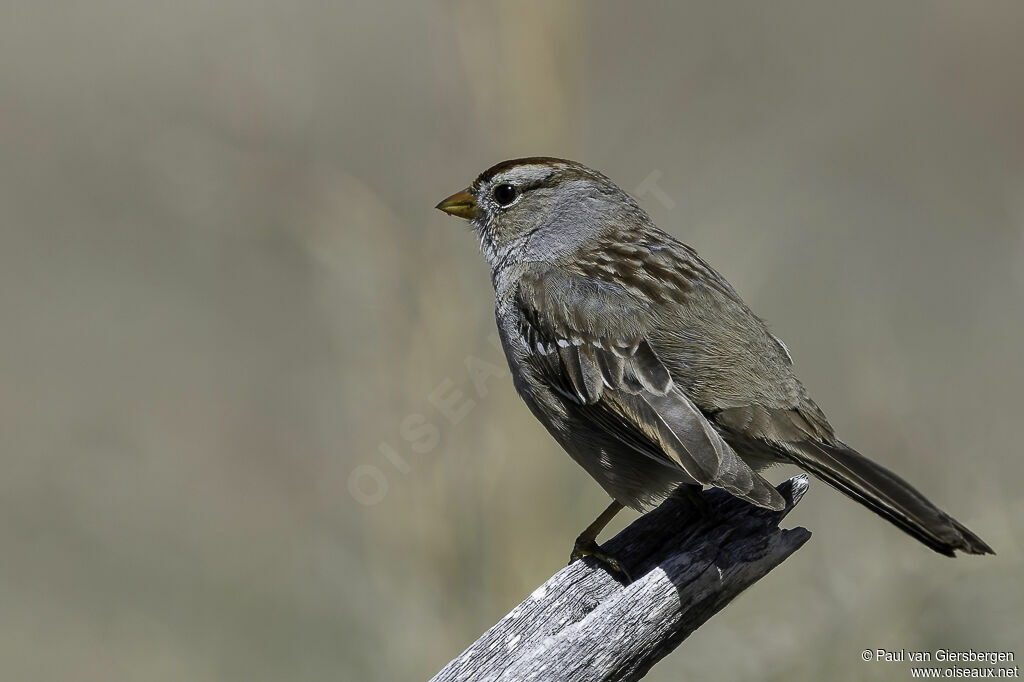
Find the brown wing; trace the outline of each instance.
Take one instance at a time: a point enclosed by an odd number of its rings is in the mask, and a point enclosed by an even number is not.
[[[577,403],[589,426],[610,435],[639,454],[656,459],[667,466],[679,467],[696,482],[722,487],[737,496],[764,507],[781,509],[785,503],[776,490],[742,461],[673,378],[648,339],[658,314],[651,302],[615,283],[576,275],[557,268],[536,267],[521,277],[515,299],[521,314],[523,338],[541,361],[537,363],[552,388]]]
[[[656,306],[659,313],[646,338],[676,382],[707,416],[728,432],[773,444],[811,440],[834,444],[834,433],[826,418],[792,372],[792,361],[784,344],[768,330],[767,325],[750,310],[727,281],[688,246],[663,233],[646,230],[627,235],[627,242],[596,242],[573,259],[571,266],[578,275],[621,286],[633,295]]]

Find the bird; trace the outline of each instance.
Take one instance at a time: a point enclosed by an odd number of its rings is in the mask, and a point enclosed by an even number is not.
[[[786,346],[747,305],[733,287],[691,247],[658,228],[644,209],[605,175],[574,161],[550,157],[529,157],[503,161],[482,172],[469,186],[436,204],[441,211],[469,221],[491,270],[498,333],[518,394],[555,440],[613,499],[603,513],[575,539],[569,562],[590,555],[614,571],[629,576],[619,559],[602,552],[596,539],[610,520],[625,506],[642,512],[676,492],[693,496],[705,487],[717,487],[758,507],[781,511],[786,501],[761,474],[770,465],[789,462],[819,478],[942,555],[995,554],[989,545],[899,476],[838,439],[827,418],[794,373],[792,358]]]

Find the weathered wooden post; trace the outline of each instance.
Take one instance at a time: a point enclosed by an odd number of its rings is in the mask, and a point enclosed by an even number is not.
[[[806,529],[781,530],[777,525],[805,494],[808,484],[806,475],[791,478],[777,488],[789,503],[780,513],[758,508],[716,489],[703,492],[711,513],[702,514],[684,497],[673,497],[629,526],[606,544],[605,548],[620,559],[635,581],[626,585],[589,558],[560,570],[439,672],[431,682],[527,682],[577,682],[637,680],[719,610],[801,547],[811,535]]]

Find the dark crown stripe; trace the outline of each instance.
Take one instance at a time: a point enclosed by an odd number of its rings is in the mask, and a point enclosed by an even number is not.
[[[569,160],[552,157],[539,157],[527,157],[509,160],[498,163],[481,173],[473,183],[473,187],[476,188],[489,181],[499,174],[506,171],[520,166],[535,165],[542,165],[557,166],[558,170],[572,168],[577,169],[581,168],[578,164]]]

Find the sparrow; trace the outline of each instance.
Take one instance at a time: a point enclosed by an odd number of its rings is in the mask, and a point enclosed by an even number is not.
[[[786,502],[760,472],[778,462],[795,464],[873,511],[930,548],[944,555],[995,553],[982,539],[936,506],[905,480],[838,440],[829,421],[794,374],[790,352],[725,279],[690,247],[658,228],[637,202],[602,173],[572,161],[543,156],[508,160],[484,170],[468,188],[441,201],[435,208],[469,221],[491,270],[499,335],[519,396],[565,451],[611,495],[611,505],[576,539],[570,561],[590,555],[628,576],[619,559],[602,553],[595,539],[623,506],[643,511],[676,491],[693,493],[712,485],[759,507],[780,511]]]

